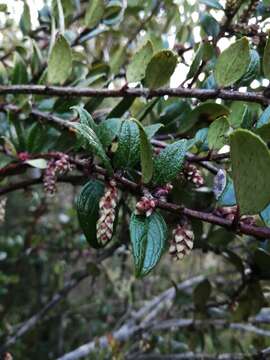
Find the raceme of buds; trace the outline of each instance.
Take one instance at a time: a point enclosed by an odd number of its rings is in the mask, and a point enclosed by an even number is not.
[[[215,209],[214,214],[221,217],[225,218],[227,220],[233,221],[237,215],[237,206],[233,206],[229,207],[223,207]],[[252,216],[242,216],[239,221],[247,225],[256,225],[256,219]]]
[[[227,13],[229,13],[233,12],[237,5],[239,1],[240,0],[227,0],[226,2],[226,6],[225,8]]]
[[[57,178],[55,165],[55,161],[54,160],[50,160],[48,164],[43,177],[44,190],[47,194],[52,195],[56,192],[56,186]]]
[[[159,199],[163,201],[166,201],[168,194],[172,191],[173,187],[173,185],[169,183],[168,183],[164,185],[164,186],[156,188],[153,193],[154,197]]]
[[[116,214],[116,208],[119,196],[119,193],[115,181],[111,180],[107,185],[105,189],[105,193],[100,200],[99,205],[99,218],[96,225],[97,233],[97,238],[98,242],[104,246],[111,240],[113,234],[113,230],[114,222]]]
[[[185,176],[186,177],[188,181],[192,182],[196,187],[200,187],[204,185],[204,179],[202,175],[200,170],[198,170],[196,166],[194,164],[186,163],[183,171]]]
[[[61,153],[57,153],[57,159],[54,159],[49,161],[43,177],[44,189],[47,194],[52,195],[56,192],[56,188],[57,176],[59,174],[61,175],[68,171],[72,170],[72,165],[70,164],[69,157],[68,155]]]
[[[155,209],[157,205],[157,199],[154,199],[150,194],[146,196],[144,196],[137,202],[135,212],[136,215],[144,215],[147,217],[148,217],[152,214]]]
[[[169,249],[169,252],[175,260],[179,260],[184,258],[187,255],[189,255],[193,247],[194,239],[194,234],[193,232],[188,225],[183,225],[182,227],[179,223],[176,228],[172,231],[172,238]]]
[[[6,207],[7,198],[6,197],[2,197],[1,199],[0,197],[0,224],[4,222],[5,219]]]

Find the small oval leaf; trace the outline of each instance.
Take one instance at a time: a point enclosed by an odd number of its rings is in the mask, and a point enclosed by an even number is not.
[[[66,81],[70,74],[72,69],[72,52],[70,46],[67,41],[63,35],[59,35],[53,47],[50,55],[48,61],[48,82],[52,84],[58,84],[58,83],[62,84]]]
[[[162,216],[155,212],[151,216],[147,217],[138,216],[134,214],[132,214],[130,222],[130,234],[132,246],[132,252],[134,260],[135,268],[135,273],[137,277],[141,277],[146,275],[156,266],[160,259],[163,253],[166,246],[167,232],[167,227],[165,222]]]
[[[220,87],[226,87],[231,85],[238,81],[246,72],[250,63],[250,58],[249,43],[247,38],[243,37],[228,47],[219,57],[217,61],[215,72],[215,78],[217,82]]]

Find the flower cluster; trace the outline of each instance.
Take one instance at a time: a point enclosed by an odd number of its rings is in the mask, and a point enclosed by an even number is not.
[[[52,195],[56,192],[56,189],[57,175],[61,175],[71,170],[72,169],[72,165],[69,160],[69,156],[63,153],[57,153],[57,158],[49,161],[46,170],[45,170],[43,179],[44,189],[47,194]]]
[[[152,214],[155,209],[157,205],[157,199],[156,199],[150,194],[143,196],[137,203],[136,205],[135,212],[136,215],[144,215],[147,217],[148,217]]]
[[[187,255],[189,255],[193,247],[194,238],[194,234],[193,232],[188,225],[183,225],[182,227],[179,223],[176,228],[172,231],[172,238],[169,249],[169,252],[175,260],[179,260],[184,258]]]
[[[227,207],[222,207],[215,209],[214,214],[221,217],[226,219],[227,220],[234,221],[237,215],[237,206],[231,206]],[[255,217],[251,216],[242,216],[239,221],[247,225],[256,225],[256,221]]]
[[[3,223],[5,219],[6,207],[7,198],[6,197],[2,197],[0,200],[0,223]]]
[[[162,201],[166,201],[167,199],[168,194],[172,191],[173,187],[173,185],[169,183],[168,183],[164,185],[164,186],[156,188],[153,193],[154,197],[155,197],[161,200]]]
[[[184,168],[183,171],[184,175],[188,181],[192,182],[196,187],[200,187],[204,185],[204,179],[201,173],[201,172],[194,164],[186,163]]]
[[[107,185],[105,189],[105,193],[100,200],[99,205],[99,218],[96,225],[97,229],[97,238],[98,242],[104,246],[111,240],[113,234],[113,230],[114,222],[116,214],[116,207],[118,202],[119,196],[119,192],[117,188],[115,180],[111,180]]]

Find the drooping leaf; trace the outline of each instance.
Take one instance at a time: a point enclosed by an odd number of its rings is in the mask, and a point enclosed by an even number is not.
[[[130,120],[124,120],[121,125],[120,130],[118,136],[118,145],[117,150],[114,156],[114,164],[117,168],[121,168],[125,169],[132,168],[137,165],[140,159],[140,139],[138,126],[134,122]]]
[[[104,184],[97,180],[91,180],[87,182],[81,190],[76,203],[78,217],[79,223],[81,227],[88,242],[92,247],[97,248],[101,247],[101,244],[98,243],[96,235],[96,224],[99,217],[99,204],[100,200],[103,195],[104,191]]]
[[[184,139],[185,140],[180,140],[171,144],[166,146],[166,148],[162,150],[158,156],[154,157],[154,167],[153,182],[156,184],[161,185],[172,181],[176,178],[180,171],[184,162],[185,157],[188,146],[188,141]]]
[[[28,83],[28,78],[27,67],[25,62],[21,56],[16,51],[14,58],[14,66],[11,80],[12,84],[24,84]]]
[[[88,111],[83,108],[84,107],[77,105],[79,106],[72,106],[71,109],[72,110],[76,111],[78,114],[80,119],[80,123],[84,125],[89,127],[95,131],[97,129],[97,125]]]
[[[237,201],[240,206],[241,214],[257,214],[265,208],[270,201],[270,189],[269,185],[270,181],[270,154],[266,144],[260,139],[260,137],[247,130],[240,129],[235,131],[231,135],[231,150],[232,172],[234,183]]]
[[[147,87],[154,89],[162,86],[166,84],[170,79],[174,71],[177,64],[177,57],[172,51],[168,50],[162,50],[154,54],[149,63],[146,69],[145,78],[145,83]]]
[[[132,119],[137,125],[139,129],[140,139],[140,156],[141,162],[142,178],[144,183],[146,184],[150,182],[153,174],[153,156],[152,147],[148,137],[142,124],[135,119]]]
[[[150,41],[147,41],[145,45],[141,48],[133,55],[132,60],[129,65],[128,64],[126,75],[128,83],[133,82],[141,81],[145,76],[146,69],[152,57],[153,53],[153,49],[152,45]]]
[[[104,15],[105,11],[105,4],[104,0],[94,0],[90,1],[86,11],[85,17],[84,21],[86,26],[89,28],[93,28],[97,26],[102,19]]]
[[[250,55],[248,39],[245,36],[231,45],[224,51],[221,54],[218,58],[215,70],[215,78],[217,82],[220,87],[226,87],[235,83],[245,74],[248,68],[250,61]]]
[[[65,82],[69,76],[71,72],[72,68],[72,52],[70,46],[67,41],[63,35],[59,35],[56,40],[48,60],[48,82],[52,84],[61,84]]]
[[[227,140],[227,136],[230,126],[228,121],[226,117],[224,116],[217,119],[210,125],[208,133],[208,140],[209,148],[212,149],[219,149],[221,148],[226,144]]]
[[[166,246],[167,232],[167,227],[165,222],[162,216],[156,212],[148,217],[144,217],[133,214],[130,221],[130,235],[132,247],[132,254],[134,259],[135,269],[135,273],[137,277],[141,277],[146,275],[156,266],[160,259],[163,253]]]
[[[20,21],[20,28],[22,31],[24,35],[26,35],[30,33],[32,25],[31,22],[31,17],[29,5],[28,6],[27,2],[24,2],[24,6],[22,15]]]
[[[110,160],[106,154],[101,142],[100,141],[95,132],[89,126],[79,123],[81,124],[75,124],[74,126],[81,141],[83,146],[88,150],[90,151],[99,157],[110,174],[112,174],[112,167],[110,161]]]

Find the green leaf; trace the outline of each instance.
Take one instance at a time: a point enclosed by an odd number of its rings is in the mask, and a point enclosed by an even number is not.
[[[224,10],[222,6],[219,2],[220,1],[214,0],[200,0],[199,2],[204,4],[210,7],[211,8],[218,10]]]
[[[88,242],[92,247],[97,248],[101,247],[101,244],[98,243],[96,235],[96,224],[99,217],[99,204],[100,200],[104,193],[104,187],[103,183],[97,180],[91,180],[85,184],[80,193],[77,199],[77,203],[76,204],[79,223],[81,227]]]
[[[209,128],[208,135],[208,144],[210,149],[219,149],[223,147],[226,143],[227,139],[227,135],[230,128],[229,122],[225,116],[219,118],[212,123]]]
[[[72,69],[72,52],[70,46],[67,41],[63,35],[59,35],[53,47],[50,55],[48,61],[48,82],[52,84],[62,84],[66,81],[70,74]]]
[[[76,111],[78,114],[80,119],[80,123],[84,125],[89,127],[95,131],[97,129],[97,125],[88,111],[83,108],[84,107],[79,105],[77,106],[73,106],[69,109]]]
[[[130,235],[132,247],[132,252],[134,260],[135,268],[135,273],[137,277],[141,277],[146,275],[156,266],[160,259],[163,253],[166,246],[167,232],[167,227],[165,222],[162,216],[156,212],[151,215],[152,216],[146,217],[139,216],[132,214],[129,227],[130,229]]]
[[[205,123],[210,123],[214,121],[216,119],[222,116],[226,116],[229,114],[229,110],[226,106],[212,102],[206,102],[204,103],[199,105],[185,116],[185,117],[181,119],[178,131],[182,133],[189,131],[195,124],[201,122],[205,127]]]
[[[254,256],[254,258],[253,258],[256,268],[257,271],[263,278],[270,279],[270,270],[269,266],[270,260],[270,253],[261,248],[259,248],[255,251]]]
[[[263,210],[267,206],[270,201],[270,154],[266,144],[260,139],[260,137],[247,130],[239,129],[231,133],[231,150],[232,172],[234,183],[237,201],[240,207],[241,214],[256,214]]]
[[[26,64],[21,56],[16,52],[14,58],[14,66],[11,80],[12,84],[24,84],[28,83],[28,76]]]
[[[270,37],[268,37],[264,50],[263,59],[263,71],[266,78],[270,79]]]
[[[22,15],[20,21],[20,27],[24,35],[29,34],[31,31],[31,18],[29,4],[28,6],[27,2],[24,2],[24,7]]]
[[[112,73],[114,74],[118,74],[125,60],[125,56],[126,48],[122,46],[119,46],[117,50],[111,55],[110,62],[110,68]]]
[[[44,159],[29,159],[31,160],[27,160],[24,162],[31,166],[37,168],[42,169],[46,169],[47,167],[47,161]]]
[[[99,157],[110,174],[112,174],[113,171],[111,165],[110,160],[106,154],[102,145],[102,144],[94,131],[88,126],[84,124],[75,124],[74,126],[77,131],[80,140],[82,141],[82,145],[88,150],[89,150]]]
[[[104,0],[94,0],[90,1],[87,9],[86,12],[84,21],[86,26],[89,28],[93,28],[97,26],[102,19],[104,15],[105,11],[105,4]]]
[[[188,146],[188,141],[184,139],[185,140],[180,140],[172,144],[166,146],[166,148],[161,151],[159,155],[154,158],[154,167],[153,182],[156,184],[161,185],[172,181],[176,178],[180,171],[184,162],[185,156]]]
[[[237,82],[246,72],[248,68],[250,61],[250,55],[248,39],[245,36],[228,47],[219,57],[217,61],[215,72],[215,78],[217,82],[220,87],[226,87],[231,85]]]
[[[237,85],[242,86],[247,86],[260,75],[261,66],[260,61],[260,57],[257,51],[253,49],[251,49],[250,52],[250,62],[246,72],[242,78],[237,82]]]
[[[151,139],[161,127],[165,126],[164,125],[160,123],[155,124],[149,125],[144,127],[144,129],[149,139]]]
[[[196,286],[193,292],[193,301],[195,306],[199,311],[203,311],[204,310],[208,300],[209,300],[211,294],[211,290],[212,290],[211,284],[208,279],[205,279]]]
[[[111,145],[112,141],[118,136],[122,122],[122,120],[118,118],[110,118],[106,120],[101,122],[97,128],[96,132],[102,144],[105,148]]]
[[[245,122],[248,115],[249,109],[248,104],[244,102],[236,101],[232,103],[230,109],[231,112],[228,117],[229,124],[234,128],[242,127],[240,126]]]
[[[147,41],[145,45],[138,50],[133,56],[131,61],[127,68],[127,69],[126,75],[128,83],[141,81],[145,76],[146,69],[152,57],[153,53],[153,47],[151,42]]]
[[[137,165],[140,159],[140,139],[139,130],[137,126],[133,121],[129,120],[123,120],[118,137],[118,145],[117,150],[114,156],[114,164],[117,168],[121,168],[126,169],[132,168]]]
[[[207,13],[203,13],[200,18],[200,23],[204,31],[208,36],[213,36],[211,37],[215,38],[218,36],[220,29],[219,23],[218,23],[214,17]]]
[[[162,86],[166,84],[170,79],[174,71],[177,64],[177,57],[172,51],[168,50],[162,50],[154,54],[148,65],[146,69],[145,79],[145,83],[147,87],[154,89]]]
[[[142,178],[144,183],[146,184],[150,182],[152,178],[153,172],[153,156],[152,147],[144,128],[141,123],[136,120],[137,119],[132,119],[137,125],[139,129],[140,139],[140,156],[141,162]]]

